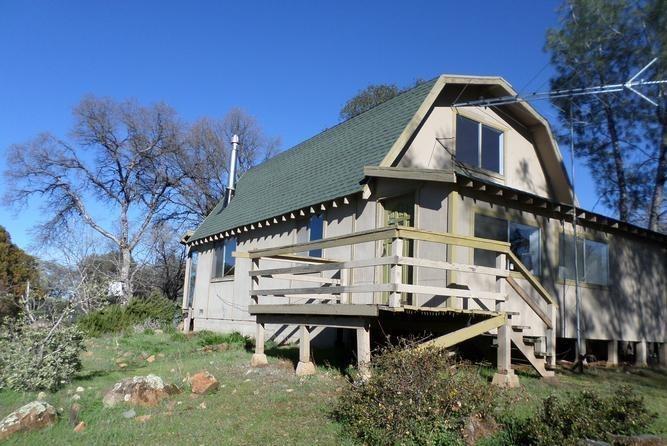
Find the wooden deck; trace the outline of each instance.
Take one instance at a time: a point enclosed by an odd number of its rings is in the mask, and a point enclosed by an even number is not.
[[[475,316],[476,322],[431,340],[424,345],[448,348],[473,337],[490,333],[497,337],[498,351],[498,373],[493,381],[504,386],[517,383],[511,367],[511,345],[515,344],[542,377],[552,375],[546,368],[555,361],[556,302],[510,249],[509,243],[452,234],[424,231],[407,227],[393,226],[310,242],[251,251],[246,254],[252,260],[250,294],[253,301],[248,310],[257,319],[257,350],[252,363],[258,366],[266,361],[263,351],[265,324],[297,325],[301,327],[301,371],[315,370],[310,363],[309,343],[313,330],[323,327],[357,329],[357,353],[360,369],[366,369],[370,356],[370,324],[384,314],[438,317],[457,315]],[[404,243],[422,242],[490,251],[496,255],[496,267],[487,267],[409,256],[405,255]],[[494,284],[493,289],[470,289],[457,286],[438,286],[403,280],[408,267],[440,271],[443,276],[452,271],[486,278]],[[547,353],[546,359],[535,355],[511,319],[519,313],[506,311],[509,299],[517,299],[523,311],[533,314],[541,326]],[[368,258],[339,260],[308,257],[297,254],[317,250],[354,245],[373,242],[382,254]],[[374,269],[376,280],[370,282],[355,282],[353,271],[360,268]],[[443,304],[436,306],[415,304],[413,296],[441,296]],[[531,294],[513,276],[518,272],[523,283],[533,289]],[[512,262],[515,273],[511,274],[507,263]]]

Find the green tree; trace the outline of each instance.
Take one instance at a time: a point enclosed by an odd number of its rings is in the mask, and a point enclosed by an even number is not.
[[[375,85],[370,85],[360,91],[344,105],[340,112],[340,120],[346,120],[358,115],[398,95],[402,90],[394,84],[379,84]]]
[[[34,285],[37,284],[39,276],[36,259],[26,253],[13,243],[9,233],[4,227],[0,226],[0,319],[9,315],[16,314],[19,308],[19,299],[26,293],[26,289],[29,282]]]
[[[664,192],[667,173],[667,110],[664,90],[655,88],[646,92],[659,98],[660,105],[656,110],[637,95],[626,93],[615,93],[603,95],[589,95],[555,99],[553,103],[559,110],[561,123],[568,127],[574,121],[576,155],[585,161],[592,173],[602,203],[613,210],[621,220],[644,224],[654,230],[659,229],[660,221],[664,216]],[[665,12],[667,4],[666,0],[568,0],[562,5],[560,27],[548,30],[545,49],[551,53],[551,62],[556,72],[551,81],[551,89],[569,89],[624,82],[655,56],[665,57]],[[657,78],[665,77],[667,61],[662,60],[649,72]],[[569,134],[561,139],[569,144]]]

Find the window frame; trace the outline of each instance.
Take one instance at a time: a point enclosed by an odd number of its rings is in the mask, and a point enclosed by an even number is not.
[[[214,246],[213,252],[211,276],[211,281],[217,281],[234,280],[236,259],[232,254],[237,250],[238,241],[236,237],[229,237]],[[232,241],[234,241],[234,247],[231,252],[230,258],[233,259],[231,270],[230,272],[225,272],[225,261],[227,257],[228,244]],[[218,275],[218,252],[221,252],[222,264],[222,270],[221,275]]]
[[[473,212],[474,216],[472,226],[472,233],[476,238],[476,227],[479,217],[500,220],[505,223],[505,231],[506,235],[505,240],[500,240],[511,244],[510,237],[512,225],[519,225],[537,230],[538,237],[537,246],[537,264],[532,268],[527,268],[535,277],[542,277],[543,252],[542,245],[542,227],[537,224],[528,223],[522,220],[512,220],[504,216],[492,215],[481,212]],[[475,258],[477,252],[484,250],[476,249],[472,249],[472,260],[471,264],[478,266],[487,266],[485,265],[478,264]],[[511,262],[508,259],[508,267],[512,273],[515,271]],[[520,256],[516,252],[515,255]],[[492,267],[496,267],[495,263]]]
[[[308,242],[314,241],[321,240],[325,238],[325,222],[324,213],[317,213],[310,216],[307,221],[306,225],[306,229]],[[312,228],[311,224],[316,219],[321,223],[320,237],[315,239],[312,238]],[[324,251],[321,247],[320,249],[312,249],[308,251],[308,256],[311,257],[323,258]]]
[[[459,119],[462,118],[477,124],[477,165],[473,166],[463,161],[459,161],[467,167],[481,172],[487,175],[505,177],[505,155],[506,129],[483,122],[478,119],[474,118],[463,113],[455,113],[454,124],[454,136],[455,146],[454,157],[458,162],[458,152],[459,148],[457,135],[459,124]],[[499,164],[499,171],[490,170],[483,167],[483,149],[483,130],[485,127],[494,132],[499,133]]]
[[[608,287],[610,275],[610,245],[608,241],[592,238],[583,237],[578,235],[576,240],[581,243],[581,259],[578,254],[578,261],[581,267],[579,271],[579,284],[594,287]],[[594,282],[589,281],[587,272],[586,253],[586,243],[594,243],[603,245],[606,248],[605,263],[604,267],[605,273],[604,283]],[[563,262],[564,260],[564,247],[565,237],[571,239],[574,245],[574,234],[571,232],[561,232],[559,238],[559,252],[558,275],[558,280],[563,283],[575,283],[574,271],[572,277],[566,277],[562,274],[562,270],[565,266]]]

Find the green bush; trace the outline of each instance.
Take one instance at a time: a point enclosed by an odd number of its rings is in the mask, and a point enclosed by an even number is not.
[[[172,324],[179,313],[179,307],[172,301],[159,294],[153,294],[145,298],[134,298],[126,305],[114,304],[81,317],[78,321],[78,327],[90,336],[98,336],[108,333],[117,333],[125,331],[142,324],[168,326]]]
[[[485,417],[495,408],[495,389],[480,376],[477,368],[450,360],[447,351],[439,349],[419,349],[402,347],[388,347],[373,360],[370,380],[363,382],[354,382],[344,389],[333,413],[350,434],[360,439],[364,444],[375,445],[397,444],[442,445],[462,443],[461,432],[466,418],[473,415]]]
[[[251,347],[252,341],[249,337],[245,336],[238,332],[225,333],[225,334],[213,332],[208,330],[204,330],[196,332],[197,340],[197,344],[202,347],[212,345],[227,344],[242,348],[246,348]]]
[[[545,446],[577,443],[580,439],[609,440],[609,435],[633,435],[644,433],[656,416],[648,411],[641,396],[636,393],[630,386],[621,386],[611,397],[603,397],[591,391],[584,390],[579,393],[559,397],[554,395],[545,398],[539,411],[529,418],[507,422],[507,444]]]
[[[16,324],[11,327],[7,326],[0,327],[0,388],[9,388],[17,390],[48,390],[53,391],[70,381],[77,371],[81,369],[80,353],[85,349],[83,333],[75,326],[60,327],[51,332],[49,327],[39,327]]]

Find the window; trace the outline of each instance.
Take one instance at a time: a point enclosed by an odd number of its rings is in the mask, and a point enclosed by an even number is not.
[[[236,245],[237,243],[235,238],[229,238],[215,248],[213,278],[220,278],[233,275],[235,266],[235,258],[233,254],[236,249]]]
[[[511,245],[511,250],[530,271],[536,275],[540,275],[540,229],[535,227],[505,220],[500,218],[490,217],[478,214],[475,217],[475,237],[509,242]],[[492,267],[496,267],[496,259],[497,253],[486,250],[476,249],[474,253],[474,261],[475,265]]]
[[[190,271],[188,285],[187,307],[191,308],[193,304],[197,266],[199,252],[190,252]]]
[[[312,241],[321,240],[323,237],[323,218],[322,214],[320,214],[311,216],[308,222],[308,241]],[[309,256],[314,257],[322,257],[322,249],[315,249],[309,251]]]
[[[586,239],[577,238],[577,260],[579,277],[583,282],[600,285],[606,285],[608,282],[608,244]],[[574,239],[572,235],[561,234],[560,247],[560,278],[563,279],[575,280],[574,255],[573,247],[574,243]]]
[[[457,114],[456,129],[456,160],[473,167],[480,168],[498,173],[503,174],[502,166],[503,154],[503,133],[500,131]]]

